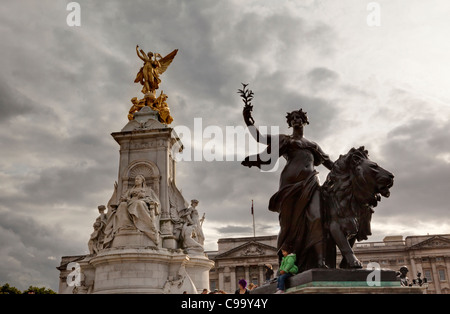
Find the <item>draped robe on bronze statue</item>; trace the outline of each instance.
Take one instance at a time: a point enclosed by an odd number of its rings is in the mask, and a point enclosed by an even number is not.
[[[320,212],[313,214],[311,210],[316,210],[320,211],[320,208],[311,209],[310,204],[315,192],[319,190],[318,172],[314,170],[313,166],[317,166],[329,160],[329,156],[324,153],[316,143],[304,139],[301,141],[296,140],[289,136],[283,135],[279,135],[279,155],[284,157],[289,161],[285,168],[291,167],[289,180],[283,180],[284,170],[281,175],[279,191],[272,196],[269,202],[269,211],[279,212],[280,231],[278,237],[277,247],[279,250],[284,243],[288,244],[292,246],[297,256],[297,264],[301,271],[311,268],[314,258],[314,253],[311,249],[313,245],[323,240],[322,225],[322,221],[313,217],[321,216]],[[312,163],[311,167],[298,167],[295,163],[290,165],[289,160],[300,151],[312,156]],[[256,156],[250,156],[245,159],[250,165],[260,167],[264,164],[270,164],[270,161],[261,161],[271,152],[272,146],[270,143],[266,151]],[[318,230],[321,232],[313,232]],[[295,175],[292,176],[293,171]]]

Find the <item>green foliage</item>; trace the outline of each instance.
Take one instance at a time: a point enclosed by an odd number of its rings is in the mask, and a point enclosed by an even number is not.
[[[44,287],[35,287],[31,286],[26,290],[22,292],[18,289],[14,287],[12,287],[7,283],[5,283],[0,289],[0,294],[55,294],[57,293],[52,290]]]
[[[52,290],[44,287],[37,287],[29,286],[29,287],[27,290],[23,291],[23,294],[55,294],[57,293]]]
[[[0,294],[21,294],[21,291],[14,287],[12,287],[7,283],[5,283],[0,289]]]

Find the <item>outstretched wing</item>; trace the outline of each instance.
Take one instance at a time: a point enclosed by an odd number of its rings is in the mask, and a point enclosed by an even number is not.
[[[140,83],[139,82],[143,85],[144,85],[143,82],[143,77],[144,79],[143,72],[143,68],[142,66],[137,74],[134,82],[136,83]]]
[[[159,62],[161,66],[157,68],[160,75],[164,73],[172,62],[178,51],[178,49],[176,49],[163,58],[159,60]]]

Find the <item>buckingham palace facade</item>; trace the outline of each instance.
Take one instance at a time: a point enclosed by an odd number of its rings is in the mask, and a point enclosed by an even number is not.
[[[265,281],[264,272],[264,265],[269,264],[273,265],[275,274],[278,269],[278,261],[276,244],[277,242],[277,236],[261,236],[259,237],[225,238],[218,240],[218,251],[212,251],[206,252],[209,258],[215,262],[215,266],[210,272],[210,290],[218,289],[223,290],[229,293],[234,292],[238,287],[238,280],[245,279],[248,283],[252,282],[257,285],[261,285]]]
[[[428,280],[426,294],[450,294],[450,234],[441,234],[439,235],[431,235],[409,236],[405,238],[401,236],[388,236],[379,242],[366,242],[356,243],[354,249],[356,255],[365,267],[372,262],[376,262],[383,268],[399,270],[401,266],[407,266],[409,270],[408,276],[411,281],[416,278],[419,271]],[[241,278],[260,286],[264,281],[264,264],[272,264],[276,274],[278,267],[278,261],[276,245],[277,236],[262,236],[260,237],[226,238],[218,239],[218,250],[207,252],[208,257],[215,261],[215,266],[210,272],[210,290],[219,289],[231,293],[237,289],[237,283]],[[340,257],[338,254],[338,262]]]

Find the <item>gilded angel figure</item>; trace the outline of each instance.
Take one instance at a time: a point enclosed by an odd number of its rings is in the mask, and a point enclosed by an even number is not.
[[[159,88],[159,84],[161,83],[159,76],[165,72],[173,60],[177,53],[179,49],[176,49],[169,54],[163,58],[159,53],[155,53],[149,52],[146,54],[137,44],[136,48],[136,52],[139,58],[144,61],[144,65],[141,68],[137,74],[134,82],[143,85],[141,92],[145,94],[150,93],[154,93],[155,90]]]

